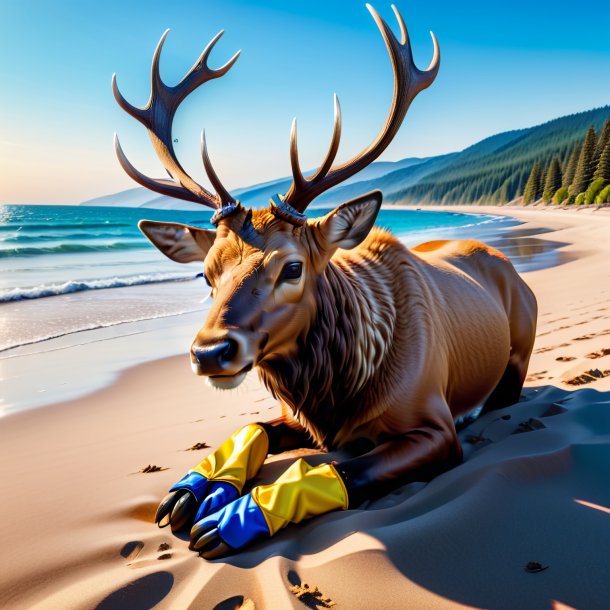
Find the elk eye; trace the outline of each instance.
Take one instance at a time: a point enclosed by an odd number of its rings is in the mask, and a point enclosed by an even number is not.
[[[280,280],[291,280],[300,279],[302,272],[302,262],[293,262],[291,263],[287,263],[284,267],[281,275]]]
[[[204,273],[198,273],[196,276],[196,278],[203,278],[208,286],[211,288],[212,288],[212,286],[206,274]]]

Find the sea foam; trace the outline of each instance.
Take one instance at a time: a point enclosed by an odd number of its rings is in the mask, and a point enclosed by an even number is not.
[[[115,288],[166,282],[186,281],[195,279],[195,275],[191,273],[155,273],[151,274],[140,274],[122,277],[113,277],[97,279],[45,284],[38,286],[23,288],[15,288],[0,293],[0,302],[10,302],[54,296],[90,290]]]

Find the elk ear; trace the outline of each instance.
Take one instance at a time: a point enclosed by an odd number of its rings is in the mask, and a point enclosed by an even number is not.
[[[216,231],[177,223],[142,220],[138,224],[139,228],[149,240],[155,246],[170,259],[180,263],[184,263],[204,260],[215,239]]]
[[[318,228],[329,247],[350,249],[361,243],[371,230],[377,217],[382,201],[382,195],[381,191],[376,190],[345,203],[341,205],[320,220]]]

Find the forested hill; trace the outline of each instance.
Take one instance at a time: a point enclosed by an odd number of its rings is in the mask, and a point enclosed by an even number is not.
[[[503,203],[522,195],[533,165],[537,163],[542,168],[547,168],[553,158],[557,157],[563,169],[567,166],[569,158],[575,147],[580,145],[588,129],[592,127],[599,133],[604,123],[610,116],[610,105],[605,107],[559,118],[534,127],[493,136],[457,154],[439,170],[429,173],[413,185],[400,185],[398,180],[392,189],[385,193],[385,202],[428,203]],[[497,146],[504,139],[504,144]]]

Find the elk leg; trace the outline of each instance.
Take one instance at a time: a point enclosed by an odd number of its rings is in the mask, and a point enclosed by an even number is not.
[[[269,444],[268,454],[276,454],[294,449],[303,448],[316,448],[314,441],[306,430],[297,422],[285,414],[275,419],[260,424],[265,430],[268,436]]]
[[[191,531],[190,548],[197,551],[205,558],[211,559],[240,550],[255,541],[272,536],[283,527],[333,510],[352,508],[367,498],[384,493],[408,481],[427,480],[459,462],[461,451],[455,433],[449,424],[445,429],[434,425],[426,425],[378,446],[367,454],[339,463],[312,466],[303,459],[297,460],[273,483],[256,487],[219,511],[196,522]]]
[[[428,424],[382,444],[366,454],[334,465],[345,484],[351,508],[372,497],[382,496],[398,486],[415,481],[428,481],[461,462],[462,451],[453,428],[448,425],[444,427],[434,424]]]
[[[519,401],[525,377],[525,370],[510,363],[509,363],[500,381],[491,394],[485,402],[479,417],[491,411],[500,409],[515,404]]]

